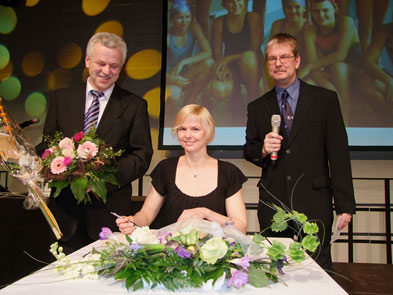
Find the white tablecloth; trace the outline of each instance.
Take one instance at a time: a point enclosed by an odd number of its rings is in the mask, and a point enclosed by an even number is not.
[[[223,294],[227,293],[248,295],[255,294],[305,295],[310,294],[327,295],[338,294],[336,295],[348,294],[335,281],[310,258],[299,264],[295,263],[284,267],[285,274],[279,277],[284,283],[271,284],[269,287],[261,288],[257,288],[247,285],[241,289],[229,288],[224,287],[218,291],[199,289],[185,290],[173,292],[163,289],[145,289],[134,292],[126,290],[124,282],[117,282],[112,278],[100,278],[99,280],[79,279],[68,279],[55,273],[52,264],[18,281],[11,285],[0,290],[0,295],[24,294],[33,295],[66,295],[71,294],[75,295],[124,294],[130,293],[135,294],[204,294]],[[80,257],[89,252],[92,247],[99,248],[103,241],[97,241],[71,254],[72,257]],[[274,238],[288,245],[291,240],[284,238]]]

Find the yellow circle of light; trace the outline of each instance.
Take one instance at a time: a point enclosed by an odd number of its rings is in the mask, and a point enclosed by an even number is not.
[[[121,23],[113,20],[114,21],[108,21],[102,24],[97,28],[95,33],[102,32],[107,32],[115,34],[122,37],[123,35],[123,27]]]
[[[146,49],[140,51],[136,53],[128,59],[127,64],[126,62],[125,70],[128,76],[133,79],[140,80],[152,77],[161,69],[161,54],[156,50],[150,49]]]
[[[25,6],[30,7],[32,7],[36,5],[41,1],[39,0],[26,0]]]
[[[48,88],[51,90],[62,88],[70,85],[71,79],[71,77],[70,72],[62,69],[57,69],[53,71],[49,74],[48,81]]]
[[[13,65],[11,61],[7,64],[7,66],[1,69],[0,70],[0,81],[2,81],[7,78],[11,76],[13,72]]]
[[[36,51],[35,51],[28,53],[23,59],[22,63],[22,67],[24,72],[27,76],[32,77],[36,76],[41,73],[44,67],[45,63],[44,57],[41,52]]]
[[[160,95],[161,91],[160,87],[159,87],[152,89],[145,93],[146,94],[142,97],[148,102],[148,111],[149,115],[153,118],[159,118],[160,110]]]
[[[10,7],[8,7],[0,5],[0,33],[4,34],[8,34],[12,32],[16,26],[17,22],[17,16],[14,10]]]
[[[110,0],[83,0],[82,3],[82,11],[88,16],[94,16],[99,14],[103,12],[106,8],[110,2]]]
[[[58,61],[58,63],[61,67],[65,69],[69,69],[73,68],[78,65],[81,60],[82,56],[82,51],[79,45],[75,43],[66,43],[60,50],[57,57]]]

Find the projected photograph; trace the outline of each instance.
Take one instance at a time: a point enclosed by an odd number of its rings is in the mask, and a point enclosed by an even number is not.
[[[203,0],[168,0],[166,12],[166,46],[163,50],[164,65],[162,71],[165,76],[165,93],[162,97],[161,128],[161,146],[167,149],[178,144],[170,131],[175,115],[182,106],[192,103],[208,107],[216,123],[216,139],[209,145],[220,149],[240,147],[244,144],[247,115],[247,104],[272,89],[274,85],[267,72],[264,55],[264,47],[271,36],[280,32],[286,32],[297,38],[301,47],[301,65],[298,71],[298,77],[308,83],[330,89],[337,92],[348,133],[350,146],[393,146],[393,25],[392,21],[393,1],[385,0],[371,1],[349,0]]]

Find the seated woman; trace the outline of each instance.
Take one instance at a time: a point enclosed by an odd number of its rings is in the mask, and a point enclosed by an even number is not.
[[[174,0],[169,13],[169,28],[167,36],[167,54],[166,85],[169,92],[167,104],[169,109],[175,110],[173,116],[183,105],[194,101],[209,79],[210,72],[213,65],[213,61],[211,57],[211,49],[208,41],[202,31],[198,23],[192,20],[191,11],[189,6],[185,0]]]
[[[214,139],[214,122],[207,108],[192,104],[183,107],[178,113],[175,120],[173,131],[183,149],[185,154],[179,157],[165,159],[160,162],[151,173],[152,181],[152,187],[140,211],[133,216],[118,218],[116,222],[121,232],[128,235],[133,232],[135,228],[128,220],[140,226],[150,226],[159,214],[155,223],[156,227],[162,227],[177,222],[192,218],[199,218],[217,222],[222,225],[228,222],[233,223],[236,228],[242,232],[246,232],[247,224],[246,211],[242,195],[242,185],[247,179],[237,167],[230,163],[210,157],[207,152],[207,145]]]
[[[339,14],[338,7],[335,0],[311,0],[311,13],[313,25],[308,27],[305,32],[306,58],[307,64],[299,71],[299,78],[306,78],[309,82],[313,82],[317,85],[333,90],[338,91],[340,104],[344,119],[348,122],[349,116],[348,112],[350,104],[350,84],[349,77],[352,66],[360,57],[361,53],[359,39],[355,24],[351,18],[347,16]]]

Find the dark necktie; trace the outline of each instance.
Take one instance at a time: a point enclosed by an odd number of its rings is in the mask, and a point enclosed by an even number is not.
[[[82,130],[86,133],[92,126],[96,127],[97,122],[98,120],[100,107],[99,98],[103,96],[105,94],[104,93],[94,90],[90,90],[90,92],[93,97],[93,101],[88,111],[85,115],[84,124],[84,130]]]
[[[285,89],[282,93],[281,97],[282,99],[282,115],[284,123],[284,126],[287,132],[288,137],[289,136],[291,131],[292,126],[294,117],[293,114],[292,110],[288,102],[288,93]]]

